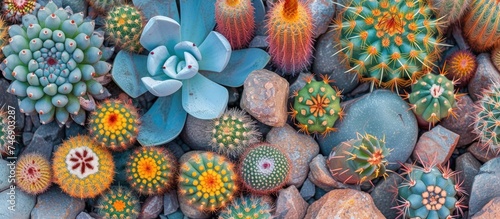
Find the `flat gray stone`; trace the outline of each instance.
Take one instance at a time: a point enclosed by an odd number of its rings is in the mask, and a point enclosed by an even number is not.
[[[500,84],[500,76],[498,71],[492,63],[489,53],[482,53],[477,56],[477,62],[478,66],[476,72],[474,76],[470,81],[468,85],[468,92],[473,101],[480,99],[482,95],[482,91],[489,88],[491,84],[497,83],[495,84]]]
[[[152,219],[157,218],[162,211],[163,209],[164,201],[164,197],[162,196],[150,196],[142,203],[140,215],[139,217],[143,219]]]
[[[85,203],[83,199],[72,198],[63,192],[57,187],[53,185],[47,192],[40,194],[37,198],[37,203],[35,207],[31,212],[31,218],[34,219],[60,218],[74,218],[83,211],[85,207]]]
[[[458,177],[462,182],[463,180],[462,188],[468,193],[466,194],[471,194],[472,187],[474,180],[475,177],[478,173],[481,166],[481,164],[471,153],[467,152],[459,156],[456,160],[456,168],[455,166],[458,176]],[[469,196],[465,196],[466,200],[465,203],[468,203]]]
[[[195,150],[211,150],[210,142],[212,137],[212,132],[211,132],[213,125],[213,120],[206,120],[198,119],[188,114],[185,125],[180,135],[183,141],[191,148]]]
[[[469,215],[473,215],[477,213],[485,205],[491,200],[496,197],[500,197],[500,187],[497,182],[500,182],[500,157],[491,160],[481,166],[479,173],[475,176],[470,195],[469,208]]]
[[[179,204],[177,196],[177,192],[174,190],[170,190],[168,193],[164,194],[164,199],[163,203],[164,207],[164,211],[163,214],[168,215],[173,213],[177,211],[179,207]]]
[[[11,184],[11,182],[9,182],[9,178],[11,181],[14,180],[15,172],[15,160],[11,160],[7,161],[7,160],[0,159],[0,191],[3,191],[9,188]],[[10,174],[12,171],[12,175]]]
[[[300,190],[300,195],[301,195],[303,199],[307,201],[313,197],[316,191],[316,188],[314,184],[308,179],[306,179],[303,184]]]
[[[384,180],[380,180],[379,182],[372,191],[370,195],[371,195],[376,206],[386,218],[397,218],[398,214],[398,210],[393,208],[398,205],[395,197],[397,196],[395,188],[403,182],[403,178],[397,174],[393,173],[389,173],[389,176]]]
[[[8,189],[0,193],[0,209],[0,218],[11,219],[30,219],[30,213],[35,205],[36,201],[36,197],[28,194],[16,188],[11,189]]]

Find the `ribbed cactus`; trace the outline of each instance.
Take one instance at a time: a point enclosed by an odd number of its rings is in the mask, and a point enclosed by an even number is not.
[[[500,71],[500,46],[496,46],[498,47],[494,47],[496,48],[492,50],[491,55],[491,60],[493,64],[497,69],[498,70]]]
[[[94,139],[97,142],[101,144],[101,146],[110,148],[111,150],[118,151],[126,150],[135,143],[139,128],[140,121],[139,120],[137,110],[133,105],[117,100],[108,100],[97,106],[96,110],[92,113],[89,122],[89,128],[90,134]]]
[[[140,210],[139,198],[129,189],[125,187],[117,186],[112,188],[106,192],[98,199],[97,206],[99,216],[106,218],[124,218],[133,219],[138,218]]]
[[[25,15],[23,25],[14,25],[10,27],[9,32],[10,36],[9,45],[5,46],[2,51],[6,57],[3,62],[2,68],[3,74],[8,80],[13,80],[7,91],[21,99],[19,106],[21,113],[31,113],[36,111],[40,116],[41,123],[45,124],[55,119],[62,125],[72,119],[79,124],[84,124],[86,113],[80,106],[79,97],[87,95],[95,95],[104,93],[104,87],[93,78],[109,73],[111,65],[100,59],[106,59],[101,48],[104,38],[94,31],[95,22],[84,22],[82,13],[74,14],[69,17],[67,12],[50,1],[46,6],[39,9],[37,15]]]
[[[228,110],[219,118],[213,121],[211,146],[214,151],[229,156],[238,156],[250,145],[259,141],[261,134],[257,129],[256,124],[248,114],[241,110],[234,108],[229,110]]]
[[[49,161],[44,157],[38,154],[29,153],[24,155],[19,158],[16,165],[15,176],[15,181],[17,186],[22,190],[30,194],[34,195],[42,193],[48,189],[51,184],[52,180],[51,167]]]
[[[412,92],[407,96],[415,114],[426,121],[434,125],[437,122],[444,118],[454,114],[453,109],[455,106],[456,99],[458,95],[454,93],[454,83],[445,77],[444,74],[437,75],[430,73],[417,80],[412,86]]]
[[[241,176],[244,187],[253,193],[258,194],[267,194],[275,192],[283,187],[288,181],[291,170],[291,164],[289,158],[280,150],[274,146],[268,143],[259,143],[248,149],[240,158],[238,170]]]
[[[167,150],[161,147],[138,147],[130,157],[127,163],[127,180],[132,188],[141,194],[154,195],[159,195],[164,193],[170,189],[174,184],[177,171],[177,163],[174,156]]]
[[[3,18],[0,17],[0,48],[3,48],[8,42],[7,35],[8,37],[8,25]],[[3,52],[0,52],[0,59],[3,59],[4,57]]]
[[[91,6],[97,10],[97,11],[104,12],[110,11],[112,7],[120,5],[122,5],[128,1],[130,0],[87,0]]]
[[[59,185],[63,191],[72,197],[79,198],[93,198],[102,193],[110,187],[114,177],[114,167],[115,167],[111,153],[96,143],[88,136],[75,136],[65,141],[59,146],[54,154],[52,164],[52,168],[54,176],[54,182]]]
[[[9,122],[7,112],[4,111],[4,109],[0,108],[0,153],[4,155],[7,155],[9,150],[9,139],[11,143],[14,140],[10,139],[9,138]]]
[[[470,52],[466,50],[459,50],[454,52],[447,58],[446,65],[446,73],[447,71],[446,77],[451,80],[456,80],[458,86],[463,87],[467,85],[471,78],[475,75],[477,67],[477,63],[476,56]]]
[[[463,33],[471,48],[476,52],[484,52],[491,49],[500,42],[500,15],[500,4],[498,1],[490,0],[471,0],[470,4],[467,11],[464,16],[462,21]]]
[[[347,72],[356,72],[360,77],[362,81],[368,81],[379,86],[388,87],[407,86],[424,74],[433,66],[439,55],[440,51],[441,34],[438,25],[438,21],[433,18],[433,12],[424,0],[409,1],[401,0],[382,0],[378,1],[368,0],[353,0],[350,5],[345,6],[342,12],[338,14],[335,25],[337,35],[335,39],[339,45],[336,49],[344,56],[345,62],[350,64]]]
[[[269,52],[273,63],[286,74],[294,74],[308,67],[312,56],[313,46],[313,28],[311,12],[305,3],[297,0],[285,0],[277,3],[272,7],[268,13],[266,26],[268,30],[268,34]]]
[[[490,150],[495,151],[500,151],[500,90],[500,84],[493,84],[490,88],[484,91],[482,97],[479,101],[477,106],[477,112],[475,120],[474,127],[475,133],[479,135],[479,140],[481,144],[482,144]]]
[[[264,198],[251,195],[247,195],[234,199],[231,204],[221,211],[218,218],[221,219],[267,219],[272,218],[271,212],[272,208],[271,206]]]
[[[327,164],[333,177],[338,181],[349,184],[359,184],[380,177],[385,177],[389,174],[386,173],[386,167],[388,164],[387,157],[390,152],[385,146],[384,139],[379,139],[371,134],[362,135],[358,133],[357,139],[350,140],[342,143],[333,149],[329,156]]]
[[[37,0],[4,0],[2,4],[3,18],[13,23],[15,23],[21,21],[22,16],[32,13],[35,9]]]
[[[144,25],[142,12],[138,8],[134,6],[126,5],[118,6],[109,11],[106,20],[106,33],[110,36],[110,40],[117,46],[124,50],[132,52],[139,53],[143,50],[143,48],[139,41]]]
[[[294,118],[297,123],[296,124],[300,129],[300,131],[307,133],[317,133],[326,134],[336,129],[333,127],[338,118],[342,119],[343,113],[342,109],[340,106],[340,100],[342,96],[340,91],[333,88],[329,83],[330,81],[327,76],[323,76],[323,81],[315,81],[312,76],[306,79],[307,84],[302,88],[298,92],[294,93],[294,102],[292,110],[292,118]]]
[[[251,0],[217,0],[215,4],[216,30],[227,38],[233,50],[239,49],[247,46],[251,39],[254,34],[255,29],[254,10]]]
[[[461,19],[469,5],[471,1],[472,0],[433,0],[429,1],[429,3],[436,11],[436,16],[437,18],[441,18],[441,21],[447,26],[459,21]]]
[[[234,165],[226,158],[211,152],[203,152],[194,154],[185,161],[180,164],[180,173],[178,189],[178,194],[189,201],[190,204],[202,211],[215,211],[223,207],[224,207],[232,201],[238,189],[236,183],[238,179],[236,174],[234,171]]]

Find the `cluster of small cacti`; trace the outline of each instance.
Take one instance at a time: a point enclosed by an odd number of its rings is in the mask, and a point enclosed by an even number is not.
[[[310,77],[306,79],[306,85],[294,94],[294,102],[292,110],[292,116],[296,121],[298,126],[302,132],[308,133],[317,133],[326,134],[332,131],[335,131],[334,125],[337,120],[342,118],[343,114],[342,108],[340,106],[340,100],[342,96],[340,91],[333,88],[329,84],[330,80],[327,76],[323,76],[323,81],[317,81]]]
[[[233,200],[231,204],[221,211],[218,218],[221,219],[246,219],[250,218],[257,219],[265,219],[272,218],[271,211],[272,210],[271,206],[263,197],[251,196],[243,196]]]
[[[454,52],[447,58],[446,63],[446,73],[447,71],[446,77],[451,80],[456,80],[456,85],[462,87],[466,86],[470,80],[476,73],[477,65],[476,56],[470,52],[466,50],[459,50]]]
[[[332,175],[337,181],[349,184],[359,184],[380,177],[385,177],[389,175],[386,172],[386,167],[388,164],[387,157],[391,151],[386,148],[384,139],[379,139],[371,134],[362,135],[358,133],[357,139],[343,142],[332,150],[327,161],[327,165],[329,168]]]
[[[217,0],[215,8],[216,8],[215,13],[216,21],[217,23],[216,30],[227,38],[233,49],[239,49],[244,47],[248,45],[254,34],[255,29],[254,12],[254,8],[252,4],[251,0]]]
[[[140,53],[143,49],[143,48],[139,41],[142,31],[144,25],[143,18],[142,14],[137,7],[128,5],[124,5],[122,6],[118,6],[109,11],[106,20],[106,32],[109,36],[111,41],[115,43],[115,45],[125,50],[132,52]]]
[[[500,16],[496,16],[500,13],[500,7],[499,2],[488,0],[472,0],[465,15],[463,17],[462,27],[464,35],[472,49],[477,52],[487,52],[500,42]]]
[[[37,2],[36,0],[4,0],[2,4],[3,18],[13,23],[21,21],[22,16],[33,12],[35,9]]]
[[[138,218],[140,210],[140,206],[139,199],[131,190],[125,187],[117,186],[119,187],[113,187],[103,194],[101,196],[98,200],[97,206],[99,215],[105,218]]]
[[[50,163],[46,158],[39,154],[25,154],[17,161],[15,173],[16,184],[19,188],[27,193],[34,195],[42,193],[48,189],[51,184],[52,180],[51,168]]]
[[[479,137],[479,141],[486,147],[490,150],[498,151],[500,148],[500,123],[497,121],[500,121],[500,84],[493,84],[490,88],[486,89],[483,93],[478,105],[477,106],[477,112],[475,120],[474,127],[475,132]]]

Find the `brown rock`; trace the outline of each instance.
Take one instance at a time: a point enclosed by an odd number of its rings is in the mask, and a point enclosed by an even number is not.
[[[473,132],[474,128],[473,124],[477,113],[475,111],[473,102],[469,95],[464,95],[457,100],[457,108],[453,110],[456,114],[456,117],[450,116],[444,119],[440,122],[440,125],[449,130],[459,135],[460,137],[456,147],[462,147],[468,145],[474,141],[478,136],[478,135]]]
[[[277,74],[267,70],[263,69],[253,71],[247,78],[244,83],[244,88],[240,104],[241,108],[248,112],[248,113],[261,122],[267,125],[275,127],[281,127],[285,125],[287,118],[287,110],[286,105],[288,97],[289,87],[288,82]]]
[[[494,198],[490,201],[478,212],[473,216],[472,215],[472,219],[489,219],[500,218],[500,197],[495,197],[497,198]]]
[[[459,140],[460,136],[453,132],[439,125],[429,131],[424,133],[419,139],[417,143],[413,152],[412,156],[414,160],[419,160],[422,162],[431,164],[441,164],[445,165],[448,161]]]
[[[376,207],[370,195],[364,192],[351,189],[339,189],[330,191],[317,201],[311,204],[304,219],[315,219],[338,218],[372,219],[385,218],[382,214]]]
[[[310,171],[308,177],[311,182],[315,185],[326,191],[330,191],[330,190],[342,188],[342,189],[346,188],[359,189],[359,185],[347,185],[337,181],[331,176],[331,174],[326,165],[326,160],[323,155],[319,154],[311,161],[309,165]]]
[[[276,203],[276,210],[275,214],[277,219],[302,219],[306,213],[308,207],[308,203],[302,198],[299,192],[296,187],[293,185],[285,189],[280,190],[278,196]]]
[[[476,142],[467,148],[468,150],[475,158],[484,163],[496,157],[500,154],[500,150],[498,149],[492,149],[489,147],[481,143]]]
[[[139,217],[141,219],[152,219],[157,218],[162,211],[163,209],[163,196],[149,196],[142,205],[142,208]]]

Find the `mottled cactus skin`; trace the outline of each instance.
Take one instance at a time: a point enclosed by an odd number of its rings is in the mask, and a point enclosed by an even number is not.
[[[109,11],[106,20],[106,32],[109,36],[111,41],[117,46],[124,50],[131,52],[140,53],[143,49],[143,48],[139,41],[144,25],[142,12],[135,6],[124,5],[122,6],[118,6]]]
[[[111,65],[103,60],[107,58],[103,54],[102,44],[104,39],[101,35],[94,32],[94,21],[83,22],[83,14],[79,13],[69,16],[65,10],[58,8],[53,2],[49,2],[46,6],[39,9],[37,15],[25,15],[24,25],[12,25],[9,30],[9,45],[3,47],[2,51],[6,57],[3,61],[2,68],[4,77],[12,82],[8,88],[8,92],[17,96],[21,100],[19,106],[21,113],[27,113],[38,112],[42,124],[50,123],[54,118],[61,125],[72,120],[79,124],[83,125],[86,118],[86,113],[80,106],[79,97],[87,95],[96,95],[104,93],[104,87],[93,78],[105,75],[109,72]]]
[[[8,25],[4,19],[0,17],[0,48],[4,47],[8,42],[7,35],[8,37]],[[1,51],[0,53],[0,59],[3,59],[4,57],[4,55]]]
[[[201,211],[209,212],[213,212],[228,205],[232,201],[239,189],[237,183],[238,177],[234,171],[234,165],[226,158],[211,152],[203,152],[190,155],[190,157],[180,164],[180,174],[178,188],[178,195],[188,200],[189,204]]]
[[[58,148],[54,154],[52,164],[52,169],[54,176],[54,182],[59,185],[63,191],[72,197],[77,198],[93,198],[101,194],[109,188],[113,180],[115,174],[114,170],[115,166],[111,153],[107,149],[100,146],[96,143],[88,136],[76,136],[67,140]]]
[[[216,25],[216,30],[227,38],[233,50],[240,49],[248,45],[254,34],[255,29],[254,10],[251,0],[217,0],[215,4],[215,12],[217,27]]]
[[[114,219],[123,218],[133,219],[138,218],[140,210],[140,206],[139,199],[130,189],[120,186],[112,187],[112,188],[106,192],[98,199],[97,206],[99,216],[106,218]]]
[[[160,195],[168,191],[173,186],[177,172],[177,163],[174,156],[167,150],[161,147],[141,147],[136,149],[130,157],[127,163],[127,181],[133,189],[141,194],[150,195]]]
[[[111,10],[111,8],[115,6],[122,5],[129,1],[130,0],[87,0],[89,4],[93,7],[98,11],[103,13]]]
[[[312,133],[315,134],[320,133],[324,135],[332,131],[335,131],[334,125],[337,120],[342,118],[343,114],[343,110],[340,106],[340,100],[342,96],[340,91],[333,88],[329,83],[330,81],[327,76],[323,76],[323,81],[317,81],[310,77],[306,78],[306,85],[294,94],[294,102],[292,110],[292,116],[295,120],[297,125],[301,131],[308,134]]]
[[[469,5],[472,0],[441,0],[443,1],[436,0],[432,0],[428,2],[436,11],[436,16],[437,18],[441,18],[441,21],[447,26],[448,26],[460,20],[464,14]]]
[[[248,149],[241,157],[239,163],[239,172],[242,178],[242,183],[246,189],[255,194],[267,194],[276,192],[284,186],[288,181],[291,170],[291,164],[287,155],[271,144],[265,143],[259,143]]]
[[[497,153],[500,153],[500,123],[497,121],[500,121],[500,84],[493,84],[490,88],[485,90],[479,102],[476,106],[477,110],[474,126],[475,133],[479,135],[479,139],[480,143],[484,145],[484,147]]]
[[[19,188],[29,194],[34,195],[42,193],[48,189],[51,184],[52,180],[51,167],[49,161],[41,155],[37,154],[29,153],[31,154],[26,154],[19,158],[16,164],[16,170],[15,174],[16,184]]]
[[[369,134],[364,135],[358,134],[357,139],[343,142],[332,150],[327,161],[327,164],[333,177],[338,181],[348,184],[359,184],[380,177],[385,177],[389,175],[386,172],[386,167],[388,164],[387,157],[390,152],[385,146],[385,141]]]
[[[459,50],[454,52],[447,58],[446,65],[446,73],[447,71],[446,77],[451,80],[456,80],[456,85],[462,87],[466,86],[469,82],[471,78],[475,75],[477,67],[477,63],[476,56],[472,53],[466,50]]]
[[[424,0],[411,1],[397,0],[353,0],[350,5],[345,6],[342,12],[338,14],[335,24],[336,32],[335,40],[340,54],[344,56],[344,62],[349,64],[347,72],[356,72],[360,77],[361,81],[368,81],[375,85],[383,87],[398,88],[397,86],[408,86],[432,68],[440,53],[440,42],[442,41],[438,22],[434,19],[432,10],[426,4]]]
[[[269,50],[272,62],[285,74],[295,74],[308,67],[311,60],[313,48],[313,28],[311,12],[304,2],[296,0],[286,0],[276,3],[268,13],[267,23]]]
[[[122,151],[127,149],[135,143],[140,124],[139,116],[136,109],[133,105],[125,103],[120,100],[105,100],[102,104],[98,105],[95,111],[91,113],[88,125],[89,125],[90,136],[92,136],[96,142],[100,143],[102,147],[107,147],[114,151]]]
[[[264,198],[251,195],[247,195],[234,199],[231,204],[226,207],[226,208],[222,210],[218,217],[220,219],[267,219],[272,218],[271,212],[272,208],[271,206]]]
[[[35,9],[37,2],[36,0],[4,0],[2,4],[3,17],[4,19],[10,21],[8,22],[16,23],[21,21],[22,16],[32,13]]]
[[[432,124],[439,122],[442,118],[446,118],[450,115],[455,115],[453,111],[457,96],[454,92],[454,82],[448,79],[442,74],[437,75],[430,73],[417,80],[412,86],[412,92],[407,96],[415,114],[426,121]]]
[[[490,50],[500,42],[500,15],[500,5],[498,1],[488,0],[472,0],[467,11],[463,17],[462,22],[463,31],[462,31],[470,46],[476,53],[485,52]]]

